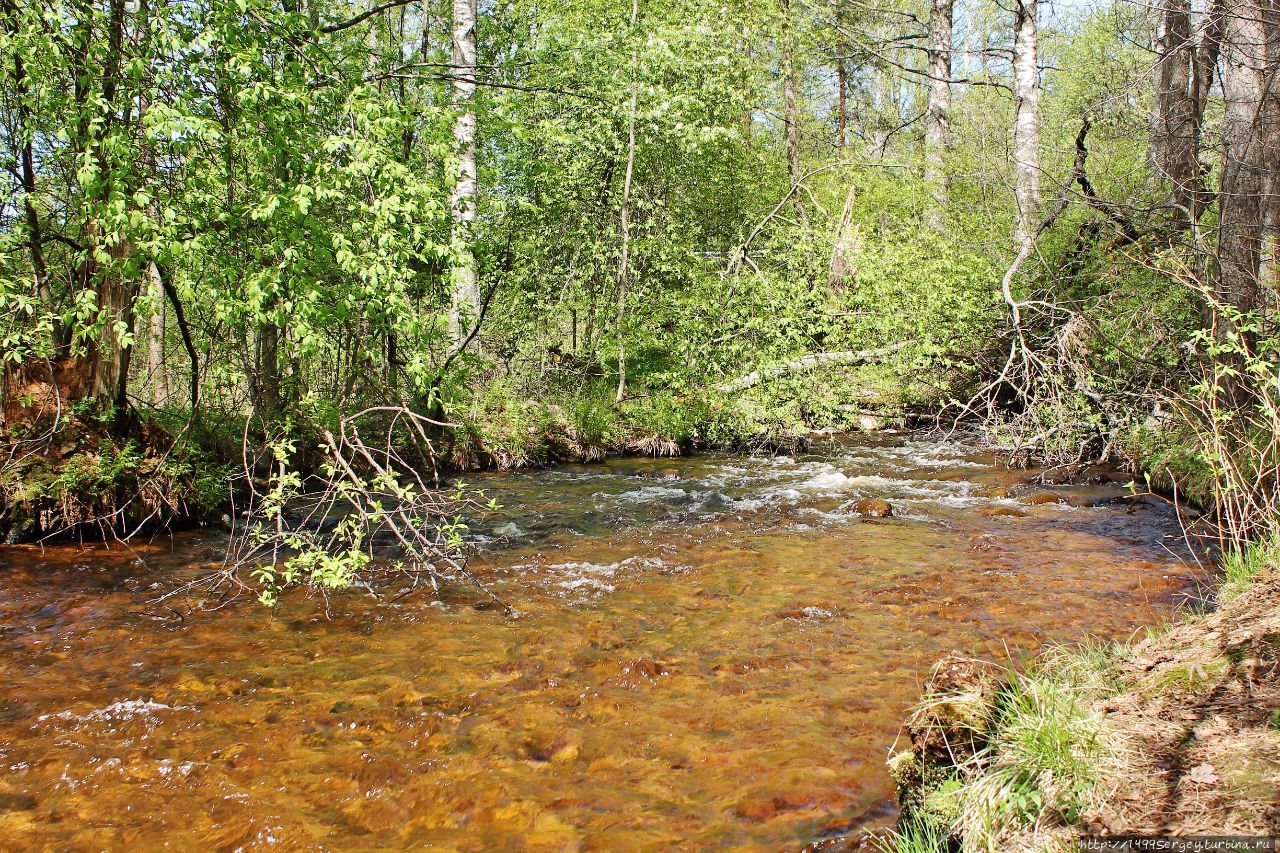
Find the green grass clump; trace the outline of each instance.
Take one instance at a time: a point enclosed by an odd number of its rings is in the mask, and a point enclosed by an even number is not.
[[[615,439],[618,431],[618,417],[611,400],[605,395],[584,394],[572,402],[569,416],[575,440],[584,446],[596,448],[606,448]]]
[[[1043,673],[1051,675],[1068,684],[1082,697],[1101,699],[1109,698],[1123,691],[1124,685],[1118,664],[1131,654],[1128,643],[1110,642],[1087,638],[1079,644],[1055,646],[1044,650],[1039,666]]]
[[[1221,561],[1222,579],[1218,594],[1219,603],[1226,603],[1236,598],[1245,591],[1264,570],[1280,563],[1280,534],[1273,533],[1267,537],[1238,549],[1227,552]]]
[[[873,840],[873,844],[883,853],[945,853],[948,849],[948,832],[946,827],[928,819],[911,819],[903,822],[895,829]]]
[[[973,770],[956,796],[961,808],[957,823],[966,850],[999,850],[1011,837],[1053,825],[1074,822],[1085,804],[1087,796],[1113,749],[1102,717],[1087,705],[1100,688],[1095,674],[1077,682],[1077,675],[1094,672],[1096,652],[1074,655],[1070,666],[1052,663],[1028,674],[1013,674],[997,702],[990,743],[974,760]]]

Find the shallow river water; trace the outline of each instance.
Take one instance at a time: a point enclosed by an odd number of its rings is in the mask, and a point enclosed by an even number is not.
[[[615,460],[599,465],[477,478],[504,507],[472,529],[480,550],[473,565],[521,615],[509,619],[467,590],[448,590],[446,607],[413,597],[389,605],[355,593],[335,598],[327,618],[315,602],[293,595],[271,613],[247,600],[214,612],[178,612],[150,603],[161,590],[220,565],[226,541],[215,532],[185,534],[127,548],[0,548],[0,849],[649,850],[710,848],[784,850],[891,818],[892,787],[883,763],[931,662],[948,651],[1018,656],[1044,642],[1095,634],[1116,638],[1163,618],[1195,585],[1172,512],[1157,502],[1126,503],[1121,476],[1089,486],[1032,486],[1029,472],[1003,470],[981,451],[916,435],[831,440],[794,459],[708,455],[676,460]],[[852,503],[867,496],[892,502],[892,518],[859,518]]]

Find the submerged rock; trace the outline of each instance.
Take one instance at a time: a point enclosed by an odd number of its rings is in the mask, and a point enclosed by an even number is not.
[[[878,518],[891,516],[893,512],[892,504],[885,500],[876,498],[865,498],[857,501],[854,505],[854,512],[861,516],[872,517]]]
[[[975,497],[991,499],[1001,499],[1009,497],[1008,491],[1005,487],[997,485],[985,486],[977,488],[972,492]]]
[[[1051,491],[1046,490],[1042,490],[1033,493],[1024,498],[1024,502],[1030,505],[1060,504],[1065,502],[1065,498],[1061,495]]]
[[[25,811],[35,809],[37,802],[36,798],[32,795],[24,793],[0,793],[0,812],[13,811]]]
[[[1027,513],[1024,510],[1014,507],[998,505],[980,509],[978,514],[988,517],[1026,517]]]

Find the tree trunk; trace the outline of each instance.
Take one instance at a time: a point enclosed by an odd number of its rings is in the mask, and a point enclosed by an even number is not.
[[[122,278],[116,264],[130,253],[131,247],[103,234],[98,223],[91,220],[85,230],[88,253],[80,271],[82,288],[96,290],[98,310],[105,319],[96,338],[88,343],[86,359],[80,369],[87,372],[87,391],[101,406],[117,408],[117,428],[127,406],[127,383],[132,348],[125,345],[121,332],[134,328],[134,306],[140,285],[136,279]],[[104,107],[104,118],[93,132],[97,137],[89,147],[95,150],[100,172],[107,175],[112,168],[107,155],[101,148],[101,140],[106,138],[117,121],[127,123],[130,119],[129,103],[124,104],[124,116],[117,116],[117,97],[119,82],[119,70],[123,59],[126,0],[111,0],[107,25],[108,51],[102,74],[101,96]],[[104,266],[98,263],[96,256],[100,248],[112,259]]]
[[[1269,0],[1262,7],[1263,30],[1265,41],[1265,65],[1263,79],[1263,99],[1259,115],[1259,150],[1261,155],[1263,216],[1262,221],[1262,253],[1259,278],[1262,290],[1273,300],[1280,292],[1280,258],[1276,257],[1280,249],[1280,78],[1280,22],[1280,2]]]
[[[153,405],[157,408],[163,408],[168,402],[169,392],[165,361],[165,296],[159,270],[155,262],[148,262],[146,269],[149,295],[155,303],[149,322],[148,375],[151,385]]]
[[[127,405],[127,384],[132,348],[126,346],[121,334],[121,330],[132,330],[134,325],[134,306],[138,289],[137,282],[121,278],[113,264],[128,254],[129,247],[119,244],[106,246],[113,263],[104,268],[90,259],[81,266],[81,286],[95,288],[98,309],[105,319],[95,338],[87,342],[87,352],[79,367],[88,380],[84,386],[100,406],[124,409]]]
[[[13,81],[18,123],[16,134],[20,141],[20,182],[23,198],[24,222],[32,269],[32,289],[42,308],[52,308],[49,291],[47,263],[44,255],[42,226],[36,206],[36,193],[37,189],[32,137],[35,132],[31,122],[28,77],[22,56],[15,51],[13,61]],[[14,19],[18,11],[10,0],[6,0],[0,7],[6,20],[14,29],[20,24]]]
[[[616,402],[621,402],[626,396],[626,352],[625,311],[629,277],[629,257],[631,230],[631,207],[630,203],[636,147],[636,116],[638,105],[638,46],[635,42],[639,11],[638,0],[632,0],[630,24],[630,33],[632,41],[630,97],[628,115],[628,145],[620,213],[621,248],[617,280],[617,308],[616,327],[618,342],[619,379],[615,397]]]
[[[933,227],[940,227],[945,219],[945,210],[949,202],[949,180],[946,170],[946,156],[950,141],[951,90],[950,86],[953,26],[953,0],[931,0],[929,28],[927,104],[925,118],[925,180],[933,196],[934,205],[925,220]]]
[[[1175,211],[1179,221],[1184,227],[1198,221],[1203,207],[1203,189],[1199,163],[1200,133],[1203,104],[1199,96],[1199,87],[1208,85],[1198,77],[1204,73],[1198,65],[1198,54],[1192,36],[1192,18],[1189,0],[1163,0],[1156,38],[1157,63],[1154,70],[1155,95],[1150,148],[1155,173],[1171,186],[1169,204]]]
[[[785,137],[784,143],[790,188],[797,217],[802,224],[808,224],[808,213],[795,189],[802,181],[802,167],[800,162],[798,120],[798,72],[796,66],[796,46],[794,42],[794,30],[791,20],[791,0],[781,0],[783,36],[782,51],[782,81],[783,113]]]
[[[279,350],[280,328],[272,322],[263,322],[256,327],[253,342],[255,375],[252,390],[253,403],[259,413],[273,416],[281,414],[282,404],[282,385],[280,371]]]
[[[476,0],[453,0],[453,22],[451,57],[451,70],[455,107],[458,111],[453,127],[454,147],[457,160],[450,200],[452,221],[451,244],[453,259],[451,274],[451,300],[449,327],[453,347],[457,349],[463,346],[478,316],[480,300],[476,262],[472,249],[472,243],[478,195],[476,155],[476,120],[473,103],[476,90]]]
[[[1264,132],[1261,120],[1266,113],[1262,99],[1268,85],[1266,31],[1259,0],[1224,0],[1220,60],[1224,104],[1223,127],[1223,171],[1220,195],[1220,221],[1218,237],[1218,298],[1244,312],[1261,307],[1260,273],[1264,228],[1263,174],[1271,157],[1264,149],[1272,134]]]
[[[848,73],[846,53],[848,46],[840,45],[841,54],[836,61],[837,112],[836,119],[836,138],[837,156],[842,158],[847,145],[848,111]]]
[[[1013,55],[1013,89],[1015,104],[1013,159],[1015,170],[1015,195],[1017,206],[1015,237],[1020,246],[1034,238],[1036,212],[1040,201],[1039,181],[1040,177],[1039,146],[1040,129],[1037,26],[1038,0],[1016,0]]]
[[[849,287],[857,276],[859,244],[859,231],[858,224],[852,221],[857,192],[857,184],[851,184],[847,193],[841,216],[836,231],[836,236],[829,265],[828,284],[837,290]]]
[[[769,379],[790,374],[810,371],[819,367],[831,365],[848,365],[879,361],[906,347],[905,340],[886,346],[860,351],[825,352],[804,356],[777,366],[753,371],[727,383],[718,386],[717,390],[726,393],[732,393],[749,389]]]

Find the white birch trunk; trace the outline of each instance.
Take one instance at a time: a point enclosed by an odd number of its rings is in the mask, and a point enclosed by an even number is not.
[[[451,57],[451,74],[455,107],[458,111],[453,127],[456,168],[450,200],[452,222],[451,247],[453,257],[449,329],[454,349],[462,346],[478,318],[480,300],[475,257],[471,250],[478,194],[476,156],[476,120],[473,103],[476,90],[476,0],[453,0],[453,23]]]
[[[1013,86],[1015,105],[1013,160],[1015,171],[1015,195],[1017,206],[1015,233],[1017,243],[1021,246],[1034,238],[1036,212],[1040,202],[1040,182],[1039,148],[1040,128],[1037,19],[1038,15],[1038,0],[1016,0],[1013,55]]]
[[[631,231],[630,202],[634,168],[636,144],[636,115],[638,107],[638,46],[634,43],[639,12],[639,0],[632,0],[630,24],[630,33],[633,43],[631,58],[631,77],[628,116],[628,145],[620,213],[621,248],[617,279],[617,314],[616,321],[618,341],[619,380],[615,397],[616,402],[620,402],[626,397],[626,349],[625,314],[629,277],[629,255]]]

